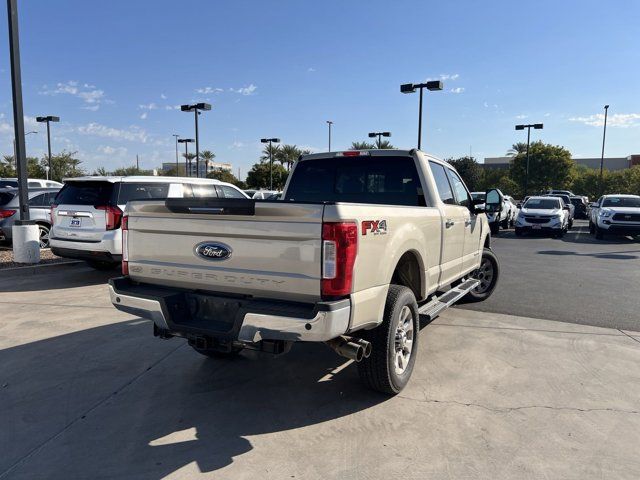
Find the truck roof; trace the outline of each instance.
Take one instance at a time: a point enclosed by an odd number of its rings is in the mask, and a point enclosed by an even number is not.
[[[142,182],[149,183],[184,183],[217,184],[224,183],[218,180],[202,178],[186,177],[154,176],[81,176],[83,177],[64,178],[63,182],[74,181],[101,181],[113,183],[117,183],[121,182],[126,183]]]
[[[425,152],[415,149],[372,149],[368,150],[343,150],[302,155],[299,160],[301,161],[324,158],[343,158],[346,151],[347,152],[361,152],[360,155],[353,155],[354,157],[359,156],[363,157],[372,156],[412,156],[415,152],[419,152],[429,159],[440,161],[438,158]]]

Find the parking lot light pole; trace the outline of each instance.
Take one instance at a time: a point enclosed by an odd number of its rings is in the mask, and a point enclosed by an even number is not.
[[[391,132],[372,132],[368,133],[368,138],[373,138],[378,137],[377,144],[377,148],[380,149],[381,145],[381,138],[384,137],[391,137]]]
[[[331,152],[331,137],[333,121],[326,121],[326,122],[328,126],[328,152]]]
[[[516,130],[523,130],[526,128],[528,132],[527,135],[526,166],[525,181],[524,196],[526,197],[528,193],[529,168],[529,158],[530,136],[530,132],[531,128],[538,129],[543,129],[543,124],[539,124],[517,125],[515,127]]]
[[[405,84],[400,85],[400,92],[406,94],[415,93],[416,89],[419,89],[419,108],[418,131],[418,144],[417,148],[421,149],[422,116],[423,94],[423,89],[426,88],[430,91],[438,91],[443,89],[443,82],[438,80],[436,81],[427,81],[426,83],[412,84],[413,83]]]
[[[207,111],[211,110],[211,105],[207,103],[196,103],[198,104],[186,105],[181,105],[181,111],[185,112],[189,112],[193,111],[195,119],[195,132],[196,154],[196,177],[199,177],[199,140],[198,121],[198,117],[201,111]]]
[[[176,176],[179,176],[179,164],[178,145],[178,140],[179,136],[180,135],[176,134],[171,135],[174,137],[175,141],[175,149],[176,169]]]
[[[603,184],[603,171],[604,155],[605,145],[606,133],[607,121],[608,111],[609,105],[605,105],[604,108],[605,112],[604,119],[604,125],[602,145],[599,181],[599,191],[601,197],[604,193]]]
[[[191,163],[188,156],[188,145],[189,143],[193,143],[195,141],[192,139],[187,139],[178,139],[177,142],[180,143],[184,143],[185,147],[185,175],[190,178],[190,165]]]
[[[48,172],[51,171],[52,165],[51,158],[52,156],[51,151],[50,122],[59,122],[60,118],[56,116],[36,116],[36,121],[40,123],[46,123],[47,131],[48,155],[48,163],[47,180],[48,178]]]
[[[272,143],[279,143],[281,139],[277,138],[263,138],[260,142],[265,144],[268,143],[269,145],[270,170],[270,190],[273,191],[273,173],[272,169],[273,165],[273,154]]]

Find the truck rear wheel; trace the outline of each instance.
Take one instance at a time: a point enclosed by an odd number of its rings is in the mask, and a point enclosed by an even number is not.
[[[413,291],[406,287],[397,285],[390,285],[386,301],[382,323],[375,329],[363,332],[362,338],[372,343],[372,352],[369,358],[364,359],[358,363],[358,370],[361,380],[371,389],[387,394],[394,395],[400,392],[407,384],[411,376],[417,354],[419,330],[420,323],[417,303]]]

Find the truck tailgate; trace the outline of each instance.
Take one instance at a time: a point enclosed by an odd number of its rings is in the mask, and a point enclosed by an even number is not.
[[[135,281],[176,287],[306,302],[316,301],[320,298],[321,284],[321,240],[323,204],[299,204],[279,202],[256,202],[254,215],[202,213],[174,213],[162,202],[132,202],[127,205],[128,223],[128,256],[130,277]],[[230,257],[222,259],[197,254],[197,246],[221,245],[230,251]]]

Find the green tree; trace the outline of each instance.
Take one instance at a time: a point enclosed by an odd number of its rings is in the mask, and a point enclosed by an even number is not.
[[[76,177],[86,175],[86,171],[81,166],[82,161],[74,157],[77,152],[70,152],[64,151],[58,154],[52,155],[51,162],[52,168],[50,174],[50,179],[61,182],[63,178]],[[48,164],[48,160],[46,157],[40,160],[42,166]]]
[[[108,176],[109,174],[109,172],[103,167],[99,167],[94,171],[93,175],[102,176]]]
[[[483,174],[482,169],[474,157],[468,156],[456,158],[450,158],[445,160],[456,169],[467,186],[472,191],[476,191],[479,187]]]
[[[138,168],[134,166],[128,167],[121,167],[114,170],[111,174],[115,176],[128,176],[145,175],[145,176],[149,175],[153,175],[153,170],[138,169]]]
[[[217,169],[207,174],[207,178],[220,180],[221,181],[232,184],[237,185],[244,182],[239,181],[237,177],[231,172],[227,170],[221,169]]]
[[[277,161],[278,153],[281,147],[277,144],[272,144],[266,143],[262,151],[260,159],[262,161],[269,161],[271,155],[272,155],[273,161]]]
[[[572,184],[575,168],[575,163],[571,158],[571,153],[563,147],[544,143],[540,141],[531,143],[529,150],[528,194],[552,188],[566,188]],[[526,153],[521,152],[513,157],[510,169],[510,177],[520,186],[524,189],[526,174]]]
[[[365,141],[359,142],[361,141],[353,141],[349,149],[352,150],[364,150],[375,149],[376,147],[373,143],[369,143]]]
[[[0,161],[0,177],[15,177],[16,175],[14,164],[14,157],[10,155],[4,155]]]
[[[186,167],[186,164],[185,167],[185,172],[189,173],[189,174],[194,172],[192,165],[192,161],[195,159],[196,155],[193,153],[184,153],[181,155],[185,160],[187,164],[188,162],[189,168]]]
[[[517,155],[520,153],[526,153],[527,144],[523,142],[520,142],[513,144],[511,148],[507,151],[507,156],[508,156],[512,157]]]
[[[208,150],[203,150],[205,151],[200,152],[200,160],[203,160],[205,163],[205,172],[209,172],[209,163],[213,161],[216,156],[213,152]]]
[[[289,171],[291,167],[298,159],[302,152],[296,145],[291,145],[285,144],[280,147],[275,155],[274,160],[276,160],[286,167],[287,171]]]
[[[254,164],[249,172],[248,171],[246,182],[249,188],[254,188],[258,189],[263,188],[269,188],[270,184],[270,167],[269,162],[262,161]],[[286,182],[288,175],[288,173],[285,168],[281,165],[274,163],[273,168],[273,185],[274,189],[281,190]]]

